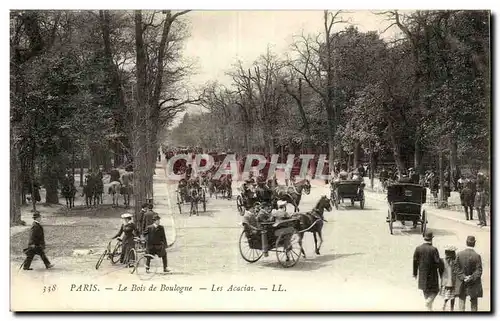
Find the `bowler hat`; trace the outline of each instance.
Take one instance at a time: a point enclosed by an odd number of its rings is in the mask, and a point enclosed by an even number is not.
[[[159,220],[160,218],[161,217],[157,214],[156,213],[153,217],[153,220]]]
[[[33,219],[41,217],[41,214],[39,212],[35,212],[32,217],[33,217]]]
[[[469,243],[474,244],[476,241],[475,236],[468,236],[466,242]]]
[[[432,232],[430,231],[426,231],[424,235],[424,240],[427,241],[431,241],[434,237]]]

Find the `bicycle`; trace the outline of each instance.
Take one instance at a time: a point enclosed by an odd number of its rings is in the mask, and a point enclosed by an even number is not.
[[[119,238],[118,237],[117,242],[112,251],[111,248],[112,240],[108,242],[108,244],[106,250],[102,253],[97,262],[95,267],[97,271],[100,267],[104,259],[105,258],[109,259],[112,263],[112,264],[116,264],[118,262],[121,255],[122,241],[123,240]]]
[[[129,258],[131,254],[138,260],[133,261],[130,267],[130,273],[132,274],[136,273],[141,279],[149,279],[153,277],[156,273],[158,268],[155,264],[151,264],[155,259],[154,255],[149,254],[145,253],[146,251],[146,240],[138,238],[134,238],[136,245],[136,249],[130,249],[129,254]],[[150,264],[149,269],[146,268],[147,258],[150,258]],[[137,259],[137,254],[143,254]]]

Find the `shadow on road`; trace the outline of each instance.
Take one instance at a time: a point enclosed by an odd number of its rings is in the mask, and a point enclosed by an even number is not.
[[[393,230],[395,231],[399,230],[401,232],[397,234],[409,236],[416,235],[422,235],[421,228],[420,224],[419,226],[418,224],[417,228],[408,228],[408,227],[404,229],[399,228]],[[430,228],[429,226],[428,231],[429,231],[433,232],[434,236],[450,236],[455,235],[457,234],[453,232],[448,230],[435,228]],[[396,232],[395,235],[397,235]]]
[[[310,254],[307,259],[301,258],[299,262],[293,267],[288,269],[290,270],[311,271],[319,269],[326,266],[329,262],[347,257],[360,255],[364,255],[366,253],[360,253],[346,253],[332,254],[318,255]],[[282,270],[286,268],[281,266],[279,262],[267,262],[261,265],[262,268],[266,268],[270,267],[274,269]]]

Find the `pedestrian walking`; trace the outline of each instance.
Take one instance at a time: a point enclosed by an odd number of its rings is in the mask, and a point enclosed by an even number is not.
[[[466,220],[473,220],[473,210],[475,197],[475,193],[472,188],[472,183],[468,181],[467,181],[462,189],[460,193],[460,197],[461,203],[465,211]]]
[[[456,284],[456,271],[454,271],[454,267],[456,258],[456,247],[452,246],[447,246],[445,249],[445,257],[442,261],[441,288],[441,294],[444,298],[443,311],[445,311],[448,300],[450,303],[450,311],[454,311],[455,299],[457,292],[455,288]]]
[[[427,231],[424,235],[424,243],[416,248],[413,257],[413,277],[416,278],[418,274],[418,288],[423,291],[423,293],[425,300],[425,305],[428,311],[432,311],[432,306],[435,299],[439,292],[439,282],[440,268],[441,266],[439,252],[437,248],[432,245],[433,237],[434,237],[432,231]]]
[[[35,255],[39,255],[48,270],[54,266],[49,260],[45,254],[45,241],[44,232],[43,228],[41,224],[41,217],[40,213],[33,213],[33,223],[30,232],[28,247],[22,250],[26,254],[26,258],[23,266],[23,270],[34,270],[31,268],[31,264]]]
[[[487,226],[485,208],[487,203],[487,199],[485,189],[480,185],[477,186],[477,191],[475,197],[474,206],[476,209],[478,216],[479,222],[478,224],[480,227]]]
[[[475,236],[467,236],[466,243],[467,248],[459,252],[455,261],[454,269],[457,275],[456,286],[457,294],[459,298],[459,311],[465,311],[465,302],[467,297],[470,297],[471,307],[471,311],[478,311],[478,298],[483,297],[483,291],[481,279],[482,275],[482,261],[481,257],[474,249],[476,242]]]
[[[156,255],[162,259],[163,266],[163,270],[165,273],[170,272],[167,265],[167,256],[166,252],[167,242],[166,236],[164,228],[160,223],[160,217],[156,214],[153,218],[154,221],[153,224],[148,226],[145,232],[146,240],[146,253],[152,255]],[[146,259],[146,272],[149,272],[150,266],[151,257],[147,256]]]

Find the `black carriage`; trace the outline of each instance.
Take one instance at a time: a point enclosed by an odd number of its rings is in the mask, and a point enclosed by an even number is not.
[[[198,204],[201,203],[203,208],[203,212],[206,212],[206,203],[207,203],[205,190],[200,186],[197,187],[196,190],[198,197],[195,199],[193,199],[189,191],[190,191],[191,187],[187,184],[183,185],[180,185],[176,192],[176,200],[180,215],[182,212],[182,205],[186,204],[190,204],[190,214],[198,215]]]
[[[242,258],[249,263],[257,262],[263,255],[262,232],[267,237],[268,251],[275,252],[278,262],[285,268],[291,267],[297,264],[300,258],[301,249],[299,242],[299,234],[295,227],[298,219],[293,218],[277,222],[268,222],[260,223],[260,227],[256,227],[247,220],[242,223],[243,229],[239,241],[239,248]]]
[[[236,203],[239,214],[242,216],[245,214],[245,210],[248,210],[254,207],[258,202],[258,198],[256,197],[255,186],[248,187],[250,188],[249,192],[251,193],[245,193],[244,191],[244,187],[242,186],[238,188],[239,193],[236,198]]]
[[[365,183],[361,180],[344,180],[340,181],[336,181],[332,182],[330,187],[331,191],[331,201],[337,210],[341,201],[344,202],[344,199],[350,199],[353,206],[355,202],[360,202],[360,208],[364,209],[365,202],[365,198],[364,191]]]
[[[422,235],[426,231],[428,220],[427,214],[423,206],[426,202],[426,188],[420,185],[407,183],[398,183],[387,186],[387,198],[389,205],[387,221],[388,222],[391,235],[393,234],[393,226],[394,222],[399,221],[404,225],[404,221],[412,221],[415,228],[420,224]]]

